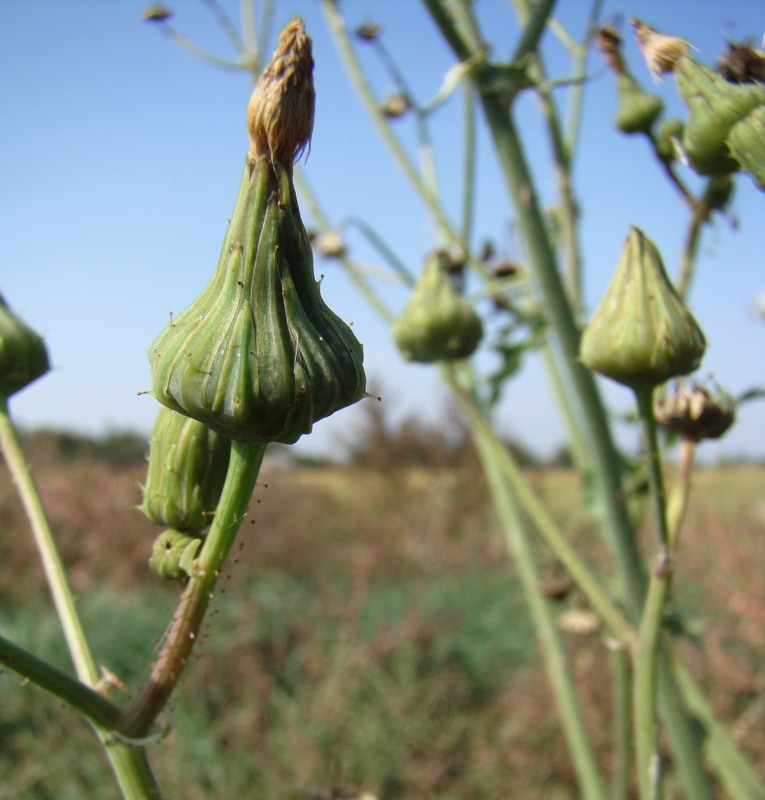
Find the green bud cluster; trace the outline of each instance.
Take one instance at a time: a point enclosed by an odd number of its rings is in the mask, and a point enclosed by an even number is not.
[[[178,578],[188,574],[187,567],[199,548],[204,531],[210,525],[221,495],[226,476],[230,453],[230,440],[220,436],[201,423],[162,406],[157,415],[151,434],[147,479],[142,488],[144,500],[139,509],[155,524],[168,528],[155,541],[149,565],[155,571],[164,577]]]
[[[706,347],[704,334],[676,292],[667,275],[660,255],[654,244],[639,230],[632,227],[626,239],[616,271],[601,302],[583,333],[580,345],[580,360],[587,368],[634,389],[653,388],[673,377],[689,374],[698,367]]]
[[[475,351],[483,336],[483,326],[480,318],[469,301],[458,291],[444,266],[445,255],[435,252],[428,257],[407,303],[393,326],[394,341],[406,360],[427,363],[442,360],[466,359]]]
[[[2,295],[0,295],[0,396],[7,398],[24,388],[49,370],[49,361],[46,347],[41,337],[36,333],[17,315],[10,309]]]

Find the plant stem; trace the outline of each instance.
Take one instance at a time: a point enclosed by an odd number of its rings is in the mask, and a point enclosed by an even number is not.
[[[71,703],[91,720],[95,731],[104,749],[125,800],[160,800],[160,790],[151,772],[144,749],[114,741],[110,730],[116,721],[111,719],[112,711],[97,701],[92,690],[98,683],[99,673],[80,620],[60,555],[35,484],[23,456],[16,433],[10,418],[7,398],[0,395],[0,446],[27,514],[56,610],[80,684],[58,671],[8,642],[6,653],[18,666],[33,671],[28,677]],[[93,715],[104,715],[100,723]],[[109,725],[102,725],[108,719]]]
[[[504,473],[505,478],[524,510],[557,558],[587,597],[592,607],[618,640],[623,643],[629,642],[633,633],[631,625],[614,605],[571,544],[562,533],[543,504],[530,487],[522,472],[465,390],[459,384],[452,370],[444,366],[441,372],[457,403],[469,419],[472,429],[479,432],[484,441],[492,441],[494,449],[494,458]]]
[[[233,441],[228,472],[214,520],[198,558],[192,564],[192,572],[161,646],[159,654],[147,682],[126,711],[120,726],[120,732],[129,737],[145,736],[165,706],[187,663],[194,644],[199,637],[201,625],[222,566],[233,544],[244,517],[256,483],[266,446]]]
[[[614,712],[613,716],[614,726],[613,731],[615,764],[612,781],[611,796],[612,800],[628,800],[629,794],[632,757],[631,738],[631,666],[628,652],[623,646],[617,646],[612,649],[611,658],[611,671],[614,682]]]
[[[0,635],[0,662],[43,689],[57,696],[76,709],[92,722],[104,729],[110,729],[115,727],[122,713],[120,708],[82,682],[61,671],[51,664],[38,658],[4,637]]]
[[[7,398],[0,396],[0,446],[16,486],[29,521],[47,581],[77,675],[84,684],[94,687],[99,679],[99,673],[78,614],[67,576],[36,486],[26,463],[9,414]]]
[[[441,230],[447,233],[449,238],[455,239],[453,227],[443,212],[440,205],[433,197],[432,187],[421,176],[393,131],[389,122],[383,113],[362,70],[348,36],[344,21],[333,0],[321,0],[321,6],[326,18],[338,52],[345,63],[346,69],[366,108],[375,127],[408,179],[432,214]]]
[[[479,455],[489,484],[508,548],[512,554],[535,625],[548,676],[554,692],[564,733],[576,770],[582,798],[586,800],[605,800],[606,794],[577,700],[571,676],[567,669],[562,644],[549,607],[539,589],[539,578],[529,535],[512,500],[506,478],[497,459],[492,437],[488,439],[484,428],[472,428]]]

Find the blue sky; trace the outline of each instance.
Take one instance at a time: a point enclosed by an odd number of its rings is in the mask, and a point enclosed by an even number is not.
[[[0,293],[47,340],[54,371],[13,399],[13,416],[25,426],[51,425],[98,433],[114,428],[149,429],[157,408],[154,399],[137,394],[150,386],[147,349],[172,312],[178,313],[198,294],[212,274],[235,198],[247,144],[243,113],[252,88],[249,75],[214,68],[190,56],[140,20],[142,1],[0,2],[0,95],[4,112],[0,156]],[[304,17],[314,45],[317,110],[315,131],[305,173],[333,221],[356,215],[369,223],[414,270],[437,243],[433,223],[367,123],[338,59],[318,4],[310,0],[277,1],[277,29],[295,13]],[[608,281],[630,223],[642,228],[662,249],[670,273],[675,273],[685,233],[687,213],[648,156],[646,146],[613,130],[614,86],[594,55],[575,180],[582,208],[587,302],[592,309]],[[764,382],[765,324],[753,314],[754,296],[765,289],[763,195],[743,178],[732,209],[739,230],[721,220],[705,236],[690,303],[711,344],[701,374],[712,374],[734,393]],[[432,419],[444,407],[437,378],[432,368],[402,364],[387,332],[333,263],[316,259],[325,299],[353,327],[365,347],[367,372],[395,413],[421,412]],[[667,32],[686,36],[709,64],[719,55],[726,38],[762,37],[764,19],[761,0],[637,1],[605,3],[606,16],[637,16]],[[370,20],[383,24],[385,41],[421,102],[433,97],[453,59],[415,0],[346,0],[343,5],[351,27]],[[544,454],[561,442],[564,433],[540,367],[533,363],[509,389],[499,418],[503,429]],[[505,254],[523,261],[522,245],[512,231],[510,207],[489,147],[479,156],[476,241],[490,236]],[[458,100],[435,114],[434,141],[442,192],[456,220],[460,201],[460,135]],[[742,407],[738,426],[722,443],[705,445],[708,457],[741,452],[762,456],[765,452],[765,402]],[[202,2],[176,2],[174,27],[225,58],[233,53]],[[528,152],[543,197],[553,203],[551,170],[532,98],[520,101]],[[509,2],[481,0],[477,6],[496,54],[507,54],[518,36]],[[338,435],[348,440],[361,416],[353,409],[322,422],[298,447],[313,450],[335,447]],[[394,89],[368,50],[361,53],[380,96]],[[560,18],[579,34],[582,1],[560,0]],[[373,265],[380,259],[352,229],[347,236],[353,255]],[[632,71],[650,85],[627,25],[622,26]],[[655,87],[676,115],[682,115],[672,80]],[[380,283],[383,296],[397,308],[407,299],[404,287]],[[548,67],[552,74],[567,74],[560,50],[551,40]],[[608,402],[623,408],[630,402],[625,389],[606,386]],[[396,124],[408,143],[414,142],[412,122],[404,118]],[[220,0],[236,20],[239,2]]]

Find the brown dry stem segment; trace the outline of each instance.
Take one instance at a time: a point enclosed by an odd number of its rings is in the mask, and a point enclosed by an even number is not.
[[[312,74],[313,70],[312,45],[311,39],[306,35],[303,21],[295,17],[281,33],[275,53],[259,79],[247,108],[247,122],[250,139],[250,153],[253,158],[267,153],[272,161],[279,161],[289,167],[295,162],[309,145],[314,123],[315,95]]]

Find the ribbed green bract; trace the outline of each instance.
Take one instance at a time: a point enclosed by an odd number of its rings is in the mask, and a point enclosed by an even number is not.
[[[48,353],[43,340],[17,315],[9,308],[3,296],[0,294],[0,396],[9,397],[49,371]]]
[[[394,341],[404,358],[410,361],[428,363],[440,360],[466,359],[475,351],[483,335],[482,321],[470,302],[459,293],[441,264],[441,258],[438,253],[433,253],[427,259],[410,298],[393,326]]]
[[[684,131],[682,143],[691,165],[698,173],[706,175],[721,175],[738,171],[741,160],[731,152],[728,140],[737,126],[744,124],[750,114],[765,104],[765,85],[760,83],[742,84],[731,84],[708,68],[689,57],[684,57],[677,62],[674,67],[678,89],[689,109],[690,117]],[[762,143],[760,139],[758,150],[762,150]]]
[[[290,171],[280,163],[261,156],[246,163],[240,192],[215,276],[199,297],[160,334],[149,351],[153,377],[153,395],[166,406],[194,418],[228,438],[251,443],[293,443],[312,429],[313,423],[358,400],[366,394],[362,347],[348,326],[324,304],[314,277],[311,246],[300,216]]]
[[[197,533],[209,527],[218,504],[227,472],[230,453],[230,441],[211,430],[200,422],[164,407],[160,407],[151,434],[148,472],[143,491],[144,498],[140,510],[155,524],[174,528],[180,531]]]
[[[733,155],[741,165],[742,169],[750,174],[759,188],[765,191],[765,105],[761,105],[736,124],[729,134],[727,142]]]
[[[654,244],[638,229],[632,227],[623,247],[618,266],[606,293],[582,335],[580,346],[580,361],[589,369],[635,389],[655,387],[674,377],[688,374],[698,367],[707,345],[703,333],[669,281],[660,255]]]

